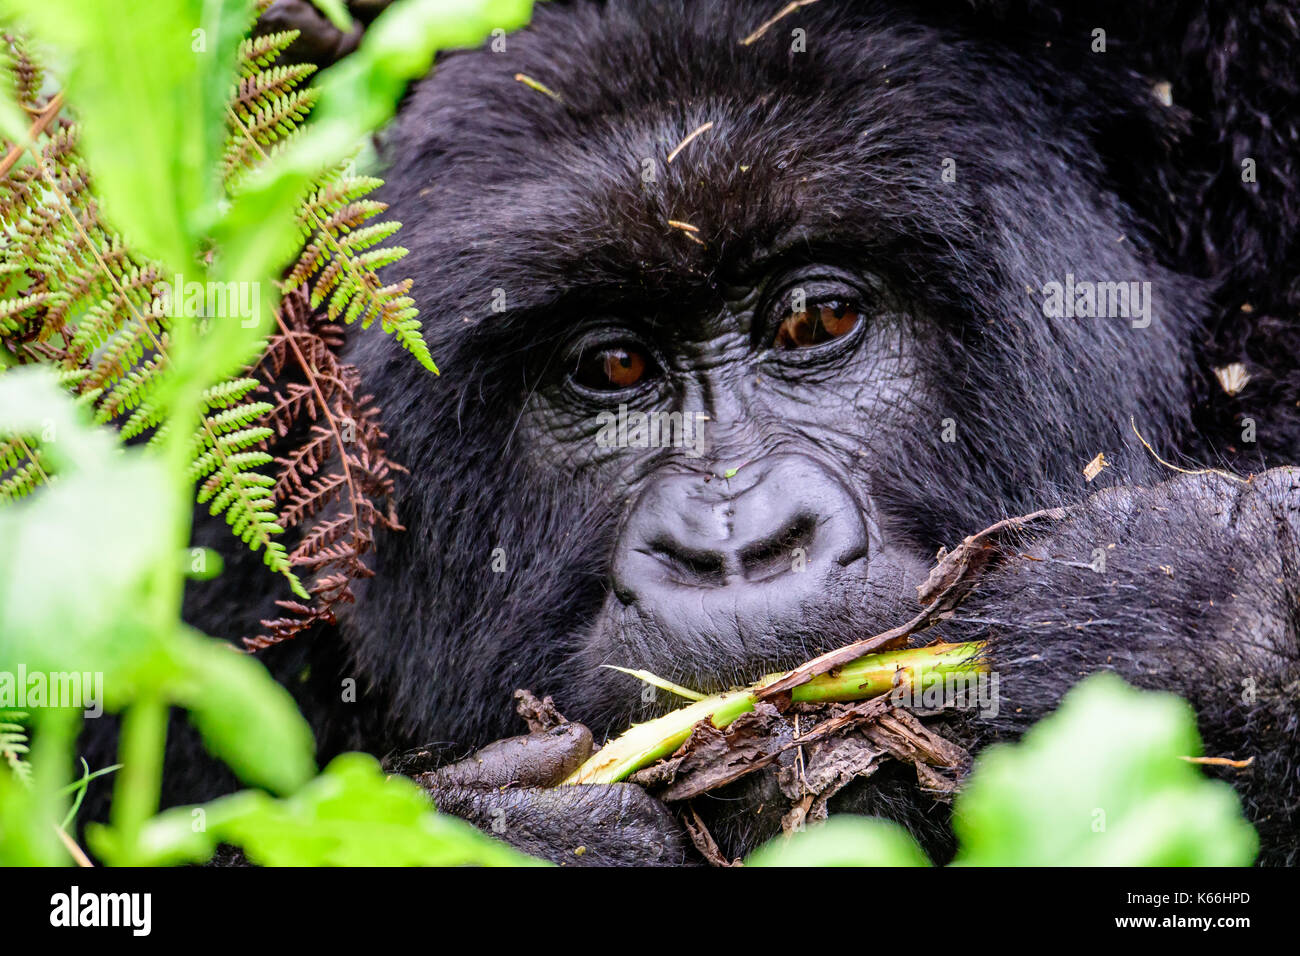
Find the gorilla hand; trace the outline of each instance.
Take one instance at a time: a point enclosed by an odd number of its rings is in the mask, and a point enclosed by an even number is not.
[[[565,865],[680,865],[694,860],[690,837],[665,806],[634,784],[557,786],[592,753],[592,734],[583,724],[565,723],[549,730],[501,740],[456,763],[416,775],[414,779],[430,792],[439,810],[459,817],[529,854]]]

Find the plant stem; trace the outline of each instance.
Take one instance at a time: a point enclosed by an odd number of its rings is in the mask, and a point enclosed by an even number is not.
[[[770,674],[749,687],[710,696],[651,721],[637,725],[604,746],[562,783],[566,784],[614,783],[625,779],[634,772],[674,752],[688,739],[695,724],[706,718],[720,729],[754,708],[755,692],[786,674]],[[864,656],[830,672],[816,676],[791,690],[793,702],[844,702],[868,699],[890,691],[902,670],[913,684],[921,682],[927,674],[981,673],[986,669],[979,661],[982,643],[941,644]]]
[[[986,669],[977,663],[978,644],[941,644],[921,648],[867,655],[833,671],[815,677],[791,690],[792,700],[796,702],[837,702],[860,701],[888,691],[894,686],[897,672],[902,669],[913,683],[919,683],[928,673],[979,673]],[[768,683],[782,675],[771,675],[760,683]]]
[[[122,768],[115,785],[111,811],[111,820],[116,833],[117,858],[112,861],[115,865],[130,865],[141,856],[138,843],[143,827],[157,810],[160,795],[163,755],[165,747],[168,707],[163,697],[156,690],[138,697],[124,712],[119,749],[119,762]]]

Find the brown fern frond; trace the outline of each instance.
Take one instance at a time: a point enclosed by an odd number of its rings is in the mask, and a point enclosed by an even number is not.
[[[313,602],[277,601],[287,615],[262,622],[263,634],[244,639],[248,649],[262,648],[293,637],[321,623],[334,623],[336,607],[355,601],[351,583],[373,575],[364,558],[375,547],[374,529],[401,530],[393,505],[393,474],[405,470],[385,456],[380,411],[370,395],[360,394],[360,376],[356,368],[339,359],[343,338],[340,327],[312,309],[306,290],[299,288],[286,294],[278,317],[278,331],[273,335],[255,372],[264,381],[261,391],[274,397],[275,409],[267,418],[283,448],[274,460],[278,468],[274,489],[284,527],[303,531],[289,558],[295,568],[314,576],[308,587]]]
[[[316,474],[335,450],[332,444],[332,434],[329,429],[317,426],[312,428],[311,437],[287,456],[274,459],[281,469],[274,489],[278,498],[287,499],[308,493],[303,480]]]
[[[282,603],[286,616],[265,623],[271,636],[248,641],[279,641],[334,616],[335,608],[354,599],[350,583],[372,574],[364,559],[375,548],[375,528],[401,530],[393,504],[393,474],[403,470],[384,456],[384,434],[371,396],[361,394],[358,371],[340,358],[346,324],[370,325],[376,320],[427,367],[433,369],[406,282],[384,283],[376,272],[405,253],[387,246],[398,224],[374,221],[387,207],[366,195],[381,183],[340,166],[316,182],[301,206],[302,254],[285,276],[280,324],[253,370],[207,389],[201,425],[193,436],[191,470],[197,502],[226,517],[232,531],[286,578],[299,599]],[[42,71],[19,37],[0,33],[0,81],[31,119],[26,138],[0,146],[0,342],[6,364],[40,363],[57,368],[60,382],[125,441],[142,439],[156,445],[170,428],[158,385],[169,372],[172,311],[154,295],[162,270],[129,250],[102,218],[79,152],[77,127],[64,115],[62,93],[47,91]],[[287,31],[245,40],[229,104],[225,186],[235,196],[243,179],[294,138],[317,93],[305,84],[313,69],[274,62],[298,35]],[[7,434],[0,445],[0,498],[23,498],[50,478],[39,441],[29,435],[23,445]],[[288,530],[299,536],[292,553],[274,537]],[[317,316],[308,303],[316,292],[327,314]],[[292,572],[295,567],[313,576],[308,590]]]
[[[40,95],[44,80],[44,70],[33,58],[29,52],[25,38],[15,34],[5,33],[0,36],[3,40],[7,55],[7,65],[9,74],[12,78],[14,98],[31,113],[40,109]]]

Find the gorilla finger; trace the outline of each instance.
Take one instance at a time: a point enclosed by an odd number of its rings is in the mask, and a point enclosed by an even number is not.
[[[524,789],[490,790],[457,788],[433,794],[439,810],[459,817],[524,852],[563,865],[679,865],[696,862],[691,839],[669,810],[639,787],[632,784],[562,786],[544,790]]]
[[[496,789],[512,786],[531,787],[547,787],[556,785],[576,769],[590,756],[592,749],[592,734],[583,724],[565,723],[545,731],[499,740],[458,762],[417,776],[416,781],[431,790],[455,788]]]

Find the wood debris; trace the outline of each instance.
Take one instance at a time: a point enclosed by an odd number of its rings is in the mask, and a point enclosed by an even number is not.
[[[1109,466],[1109,462],[1105,459],[1104,453],[1097,453],[1099,454],[1084,467],[1083,472],[1086,481],[1090,482],[1096,478],[1101,472],[1105,468]]]
[[[792,0],[775,15],[760,25],[756,30],[740,41],[741,45],[749,45],[759,39],[775,24],[801,7],[817,2],[817,0]]]
[[[514,697],[517,702],[516,711],[526,722],[530,733],[543,732],[569,722],[558,710],[549,695],[540,700],[528,690],[522,689],[515,691]]]
[[[1244,364],[1238,362],[1214,369],[1215,376],[1224,392],[1230,396],[1235,396],[1242,391],[1252,378]]]
[[[666,159],[666,164],[671,165],[674,160],[682,151],[687,146],[697,137],[713,127],[714,123],[711,121],[700,126],[684,138],[669,154]]]
[[[514,79],[528,87],[549,97],[559,102],[563,102],[562,97],[553,90],[536,80],[522,73],[515,73]]]

